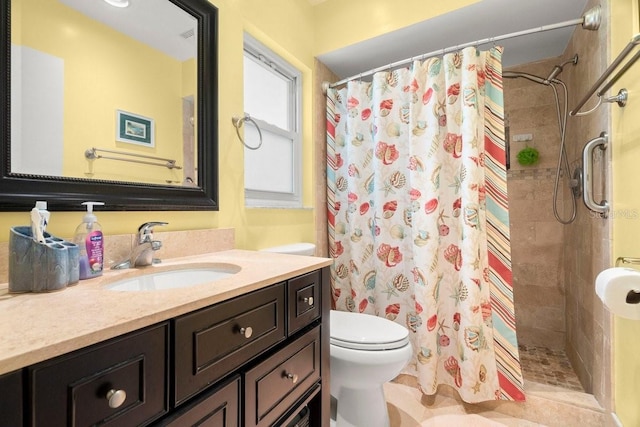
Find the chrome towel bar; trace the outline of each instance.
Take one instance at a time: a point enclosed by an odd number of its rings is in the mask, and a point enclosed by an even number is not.
[[[176,165],[176,160],[144,155],[119,151],[97,148],[93,147],[86,150],[85,153],[85,157],[90,160],[101,159],[101,158],[105,159],[130,162],[164,167],[171,169],[182,169],[182,167]],[[155,160],[161,161],[165,163],[152,162],[141,160],[108,156],[98,154],[98,152],[102,152],[114,154],[121,156],[125,156]]]
[[[640,34],[636,34],[598,79],[587,93],[577,105],[570,113],[571,116],[585,115],[595,110],[603,101],[602,97],[605,92],[622,77],[625,73],[640,57],[640,52],[638,52],[625,64],[619,70],[600,90],[598,90],[609,77],[636,46],[640,44]],[[626,105],[627,93],[626,89],[621,89],[617,96],[613,96],[604,100],[607,102],[617,102],[620,107]],[[598,98],[598,102],[596,106],[590,110],[585,112],[580,112],[580,110],[592,96],[595,92]]]

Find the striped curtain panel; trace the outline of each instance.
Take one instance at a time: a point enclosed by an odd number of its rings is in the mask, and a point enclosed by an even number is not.
[[[504,141],[501,47],[482,53],[471,47],[455,53],[414,63],[411,68],[374,74],[372,82],[351,81],[341,90],[328,90],[328,207],[330,248],[333,259],[332,282],[334,309],[379,315],[408,327],[415,355],[404,372],[417,377],[423,393],[434,394],[441,383],[456,388],[463,399],[470,403],[489,400],[524,400],[522,376],[518,357],[513,304]]]

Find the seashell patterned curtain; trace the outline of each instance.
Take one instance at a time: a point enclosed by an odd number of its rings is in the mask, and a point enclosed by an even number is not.
[[[470,403],[489,400],[524,400],[523,383],[518,355],[513,304],[505,163],[501,47],[482,52],[471,46],[458,52],[413,63],[412,67],[374,74],[372,82],[351,81],[341,90],[330,89],[327,96],[328,162],[328,208],[330,249],[334,262],[332,269],[333,308],[383,316],[408,327],[415,355],[404,372],[416,377],[424,394],[434,394],[441,383],[455,388],[463,399]]]

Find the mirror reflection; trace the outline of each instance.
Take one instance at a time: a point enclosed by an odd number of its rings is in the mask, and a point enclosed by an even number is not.
[[[179,186],[198,186],[196,118],[197,92],[197,19],[169,1],[113,0],[11,0],[11,173],[108,181]]]

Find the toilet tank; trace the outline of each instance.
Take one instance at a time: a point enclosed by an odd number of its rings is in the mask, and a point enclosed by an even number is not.
[[[313,256],[315,253],[315,244],[309,243],[294,243],[285,245],[267,248],[261,249],[262,251],[287,254],[298,255],[302,255]]]

